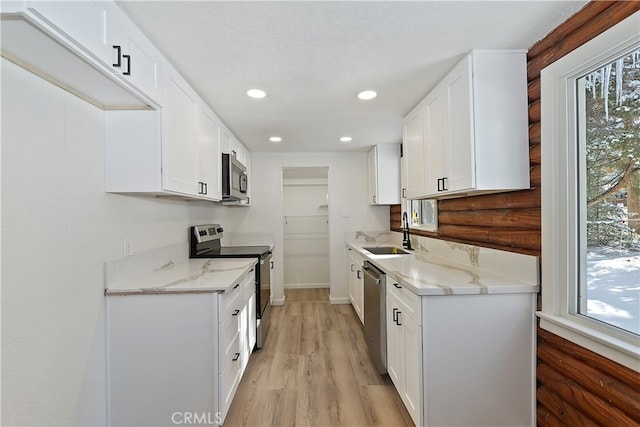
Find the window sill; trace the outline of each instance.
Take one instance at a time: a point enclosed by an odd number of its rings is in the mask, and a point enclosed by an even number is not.
[[[540,320],[540,327],[563,338],[588,349],[609,359],[640,373],[640,340],[631,343],[618,339],[589,326],[568,317],[541,312],[536,313]]]

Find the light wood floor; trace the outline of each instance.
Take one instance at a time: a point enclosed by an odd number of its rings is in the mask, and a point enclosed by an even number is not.
[[[328,289],[287,289],[285,293],[285,306],[272,306],[271,324],[263,350],[252,355],[226,419],[225,426],[414,426],[388,376],[379,375],[366,347],[360,321],[350,305],[330,305]]]

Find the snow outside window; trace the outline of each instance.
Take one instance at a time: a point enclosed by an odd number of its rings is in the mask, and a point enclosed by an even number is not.
[[[541,74],[542,110],[542,310],[539,314],[541,327],[640,372],[640,11],[543,70]]]

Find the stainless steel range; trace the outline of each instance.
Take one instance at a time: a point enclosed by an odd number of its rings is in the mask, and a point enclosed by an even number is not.
[[[191,227],[189,235],[190,247],[190,258],[258,258],[260,268],[255,268],[256,274],[255,278],[256,288],[256,316],[257,320],[256,329],[256,348],[262,348],[269,325],[271,298],[271,271],[273,267],[271,246],[222,246],[220,240],[223,235],[223,228],[218,224],[206,224]]]

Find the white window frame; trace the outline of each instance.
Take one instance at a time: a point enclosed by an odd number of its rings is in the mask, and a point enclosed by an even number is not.
[[[437,200],[408,199],[403,199],[403,212],[407,212],[409,216],[409,228],[412,230],[419,230],[436,233],[437,232],[438,226],[438,213]],[[421,218],[422,224],[420,225],[414,225],[411,219],[412,213],[412,209],[409,208],[409,205],[413,202],[418,202],[420,203],[424,201],[428,201],[435,204],[434,209],[435,213],[433,222],[424,222],[424,218]]]
[[[578,158],[580,148],[578,143],[576,81],[599,66],[613,61],[640,43],[640,13],[639,11],[541,71],[542,231],[542,310],[537,313],[542,328],[634,370],[640,372],[640,339],[635,335],[577,313],[576,304],[579,288],[579,276],[581,255],[579,218],[581,221],[578,196],[580,189]]]

